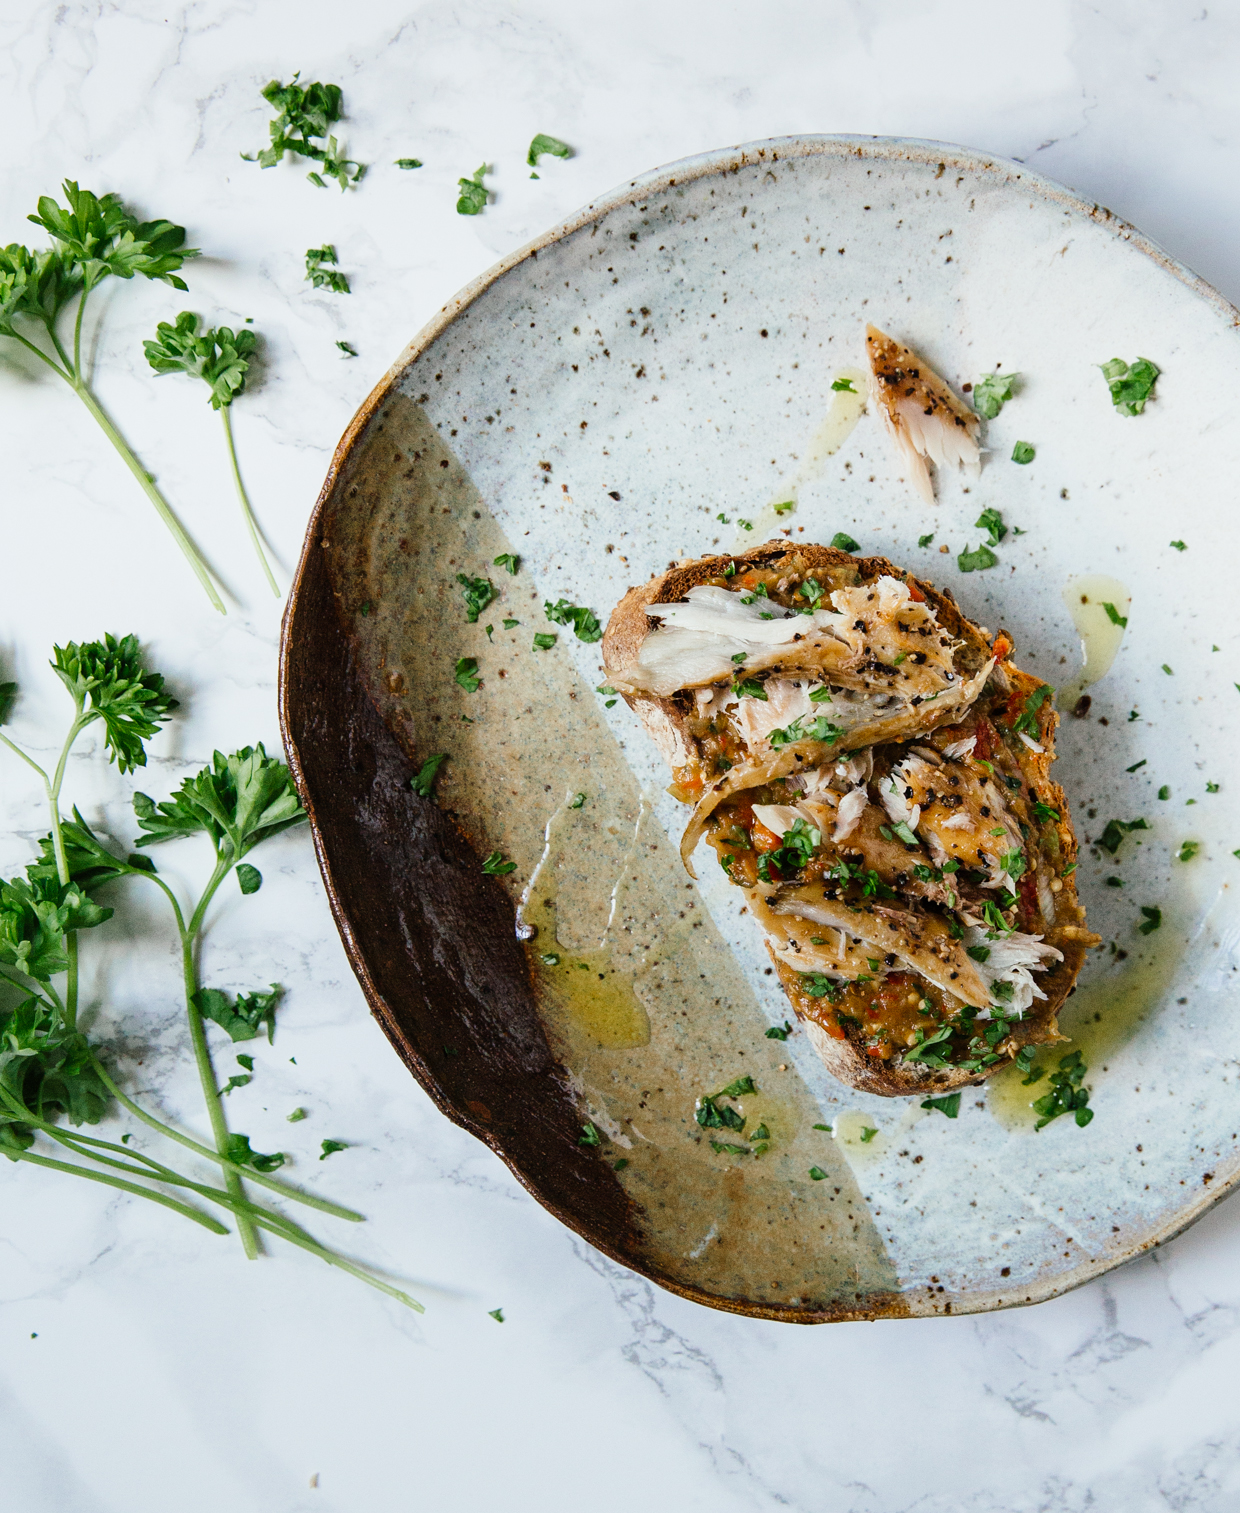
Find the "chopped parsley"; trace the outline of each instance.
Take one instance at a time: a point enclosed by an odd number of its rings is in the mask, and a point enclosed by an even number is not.
[[[484,177],[488,171],[488,166],[485,162],[475,172],[471,178],[462,178],[458,179],[459,194],[456,206],[457,213],[463,215],[476,215],[482,213],[488,203],[488,192],[483,182]]]
[[[457,573],[456,580],[462,587],[466,607],[467,621],[476,624],[482,611],[498,598],[498,592],[488,578],[471,578],[462,573]]]
[[[786,746],[802,740],[810,740],[833,744],[846,732],[844,727],[836,725],[825,714],[812,718],[801,716],[782,729],[776,729],[769,732],[768,738],[773,750],[779,751]]]
[[[581,809],[586,802],[587,796],[584,792],[577,792],[567,806],[571,809]]]
[[[1117,876],[1109,876],[1104,879],[1105,885],[1109,887],[1120,888],[1124,886],[1123,880]]]
[[[533,640],[533,648],[538,649],[547,650],[553,648],[556,644],[558,638],[556,634],[552,633],[540,633],[535,633]]]
[[[592,1122],[586,1122],[582,1127],[582,1132],[579,1137],[577,1143],[582,1146],[599,1147],[602,1143],[602,1137]]]
[[[1041,801],[1035,801],[1033,808],[1034,814],[1037,819],[1044,823],[1051,821],[1059,821],[1061,817],[1059,811]]]
[[[751,697],[763,701],[768,701],[768,696],[762,683],[755,679],[745,679],[733,683],[733,691],[740,697]]]
[[[914,848],[919,845],[918,837],[910,828],[906,822],[899,822],[892,827],[895,835],[908,847]]]
[[[424,798],[432,797],[434,785],[440,767],[447,758],[448,753],[439,753],[431,756],[425,761],[417,774],[411,778],[411,787],[415,793]]]
[[[810,973],[799,974],[801,979],[800,985],[802,990],[810,997],[824,997],[833,1002],[839,995],[839,988],[830,978],[822,974]]]
[[[527,155],[527,165],[531,168],[536,168],[540,157],[545,155],[566,159],[572,157],[572,149],[568,144],[557,138],[540,132],[532,138]]]
[[[960,571],[965,573],[992,568],[998,564],[998,559],[988,546],[983,543],[976,548],[963,551],[958,556],[958,566]]]
[[[395,160],[395,166],[403,170],[411,170],[419,168],[423,166],[422,161],[415,158],[402,158]]]
[[[348,1143],[332,1139],[324,1139],[321,1143],[321,1150],[320,1161],[326,1160],[331,1155],[347,1149]]]
[[[780,516],[789,513],[795,509],[795,500],[788,500],[773,504],[772,508],[775,514]]]
[[[1093,1117],[1093,1110],[1088,1108],[1089,1092],[1081,1085],[1086,1069],[1079,1049],[1060,1059],[1059,1070],[1050,1074],[1052,1090],[1031,1105],[1040,1116],[1034,1128],[1039,1130],[1059,1116],[1070,1112],[1074,1114],[1076,1124],[1080,1127],[1087,1126]]]
[[[1018,440],[1015,444],[1010,458],[1015,464],[1024,465],[1031,463],[1037,454],[1032,444]]]
[[[924,548],[931,544],[934,539],[934,533],[933,532],[923,535],[918,538],[918,546]]]
[[[1171,793],[1171,789],[1169,785],[1163,785],[1158,791],[1157,796],[1159,800],[1166,800],[1170,798]]]
[[[1151,398],[1155,382],[1161,370],[1149,360],[1140,357],[1130,366],[1123,359],[1115,358],[1100,366],[1116,411],[1122,416],[1136,416],[1143,412],[1147,400]]]
[[[975,522],[975,526],[984,529],[989,533],[988,540],[990,546],[997,546],[1006,535],[1008,529],[1003,522],[1000,511],[994,508],[986,508]]]
[[[1170,546],[1178,551],[1182,552],[1187,549],[1186,544],[1183,540],[1172,540],[1169,544]]]
[[[308,1111],[301,1107],[296,1107],[286,1118],[287,1122],[300,1122],[308,1117]]]
[[[558,966],[561,962],[561,958],[559,954],[552,952],[540,953],[540,959],[545,965],[552,966]]]
[[[1126,628],[1128,623],[1128,617],[1120,614],[1114,604],[1107,601],[1103,601],[1102,606],[1110,622],[1122,628]]]
[[[864,1126],[861,1130],[859,1137],[862,1143],[870,1143],[878,1133],[877,1127]]]
[[[738,517],[737,522],[740,527],[747,531],[752,531],[754,527],[752,522],[742,518]]]
[[[729,1153],[739,1155],[748,1155],[753,1153],[748,1147],[726,1142],[710,1140],[712,1150],[718,1153]]]
[[[1147,764],[1147,759],[1142,759],[1125,769],[1127,773],[1132,773],[1138,770]]]
[[[502,851],[494,850],[484,861],[481,869],[484,875],[501,876],[509,874],[515,870],[516,866],[515,862],[505,860]]]
[[[792,1030],[791,1022],[785,1021],[782,1027],[771,1027],[766,1030],[765,1034],[765,1038],[777,1040],[782,1042],[786,1041]]]
[[[1173,675],[1173,669],[1167,664],[1161,664],[1161,670],[1168,675]]]
[[[1115,819],[1109,820],[1098,841],[1099,845],[1111,855],[1116,855],[1124,836],[1136,830],[1147,830],[1151,828],[1143,817],[1130,822],[1125,822]]]
[[[840,377],[833,380],[831,387],[832,391],[839,392],[845,392],[854,394],[858,393],[851,379],[844,377]]]
[[[993,419],[997,417],[1005,403],[1013,397],[1015,383],[1022,376],[1018,373],[1006,374],[995,372],[986,375],[975,384],[972,398],[973,406],[980,415],[987,419]]]
[[[927,1066],[941,1068],[948,1064],[950,1056],[950,1041],[953,1031],[951,1023],[942,1023],[929,1034],[920,1027],[913,1032],[917,1038],[914,1046],[905,1052],[904,1057],[905,1062],[920,1062]]]
[[[357,351],[348,341],[342,340],[337,340],[335,344],[347,357],[356,357],[359,355]]]
[[[730,524],[731,522],[729,518],[726,514],[721,512],[715,517],[719,522],[725,524]]]
[[[1207,793],[1216,793],[1220,791],[1220,784],[1212,782],[1207,782],[1206,787]]]
[[[502,1324],[505,1320],[502,1307],[487,1312],[488,1316],[492,1318],[496,1321]]]
[[[460,658],[455,665],[455,681],[469,692],[476,692],[480,685],[480,681],[477,676],[478,665],[477,658]]]
[[[510,575],[517,575],[521,559],[517,554],[509,553],[503,553],[493,558],[493,565],[505,567]]]
[[[598,620],[593,611],[586,607],[573,605],[561,597],[554,605],[549,601],[544,602],[545,617],[554,623],[573,627],[577,639],[589,644],[601,640],[603,632]]]
[[[971,947],[967,948],[967,955],[979,963],[985,963],[989,958],[991,953],[990,948],[980,945],[976,945]]]
[[[826,1180],[828,1174],[818,1166],[814,1166],[809,1169],[808,1174],[812,1180],[817,1181]]]
[[[1144,917],[1143,921],[1137,927],[1141,934],[1148,936],[1161,927],[1162,921],[1161,908],[1149,906],[1141,906],[1140,912]]]
[[[958,1116],[962,1094],[958,1091],[939,1098],[927,1098],[919,1105],[923,1109],[932,1111],[937,1110],[950,1119],[954,1119]]]
[[[833,537],[830,543],[831,547],[850,553],[856,553],[859,549],[859,543],[845,532],[837,532]]]
[[[334,266],[326,265],[337,265],[337,256],[334,246],[327,244],[319,248],[307,249],[305,256],[306,262],[306,278],[314,288],[325,288],[334,292],[347,294],[351,292],[347,277]]]
[[[1176,859],[1181,862],[1187,862],[1194,858],[1198,853],[1200,849],[1200,843],[1186,840],[1181,844]]]
[[[260,93],[279,113],[269,125],[271,145],[257,154],[240,154],[245,161],[256,161],[265,169],[280,163],[286,151],[314,160],[322,165],[322,172],[337,181],[342,189],[359,182],[366,172],[366,166],[342,157],[336,138],[328,135],[329,128],[342,119],[343,95],[338,85],[316,82],[300,86],[298,72],[287,85],[272,79]],[[318,187],[326,187],[320,172],[310,171],[306,177]]]
[[[713,1098],[730,1097],[734,1098],[754,1093],[758,1090],[751,1075],[746,1075],[739,1077],[715,1094]]]
[[[1024,731],[1036,735],[1039,727],[1039,713],[1044,703],[1051,697],[1052,691],[1050,685],[1043,684],[1033,691],[1026,700],[1021,714],[1014,723],[1013,728],[1016,732]]]

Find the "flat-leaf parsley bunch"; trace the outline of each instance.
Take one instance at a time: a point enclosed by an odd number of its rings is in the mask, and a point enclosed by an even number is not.
[[[213,1021],[231,1044],[274,1036],[279,986],[230,996],[200,983],[198,961],[207,909],[228,877],[235,874],[242,895],[261,888],[262,874],[246,858],[267,840],[305,820],[289,769],[257,744],[214,759],[162,802],[136,793],[137,850],[126,854],[103,843],[75,808],[68,819],[60,811],[67,760],[82,731],[101,723],[107,756],[123,775],[147,764],[146,744],[178,707],[159,675],[145,666],[135,636],[54,648],[52,667],[72,698],[74,715],[51,773],[0,730],[0,743],[39,775],[47,798],[51,828],[22,876],[0,884],[0,1155],[129,1193],[179,1214],[215,1233],[228,1233],[212,1207],[232,1216],[248,1257],[258,1255],[260,1231],[293,1244],[414,1308],[416,1301],[324,1245],[278,1209],[251,1197],[247,1183],[341,1219],[359,1221],[362,1215],[273,1178],[285,1156],[252,1150],[248,1134],[230,1130],[222,1098],[252,1080],[254,1057],[236,1056],[244,1071],[219,1088],[206,1029]],[[213,1140],[209,1145],[167,1124],[128,1097],[79,1021],[79,935],[105,924],[114,911],[97,896],[130,877],[161,890],[179,940],[185,1010]],[[82,1126],[99,1124],[116,1105],[159,1136],[218,1168],[215,1181],[200,1180],[131,1145],[132,1130],[115,1141],[86,1133]],[[144,847],[195,837],[209,844],[215,864],[198,899],[184,899],[156,870]],[[0,724],[7,718],[16,691],[13,684],[0,684]]]

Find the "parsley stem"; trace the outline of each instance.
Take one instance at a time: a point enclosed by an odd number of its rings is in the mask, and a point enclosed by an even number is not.
[[[255,551],[262,566],[274,595],[280,597],[280,591],[263,551],[254,512],[241,476],[235,447],[230,417],[231,405],[222,405],[220,412],[222,417],[236,488]]]
[[[181,1214],[217,1234],[228,1234],[227,1228],[211,1216],[165,1195],[117,1177],[91,1171],[85,1168],[30,1152],[6,1148],[2,1153],[10,1159],[32,1163],[46,1168],[60,1171],[122,1190],[145,1198]]]
[[[227,612],[213,581],[206,563],[150,476],[88,387],[79,377],[70,381],[74,390],[104,432],[152,502],[161,518],[173,536],[215,608],[223,615]]]
[[[320,1245],[308,1237],[283,1232],[266,1217],[256,1217],[256,1222],[260,1227],[280,1234],[282,1238],[317,1256],[329,1265],[334,1266],[419,1313],[425,1312],[424,1306],[405,1292],[384,1282],[338,1254]]]
[[[42,778],[46,787],[48,783],[48,777],[44,769],[16,744],[0,732],[0,741],[29,766]]]
[[[241,1174],[241,1169],[218,1152],[171,1127],[150,1114],[125,1094],[91,1049],[91,1060],[102,1082],[122,1106],[148,1127],[227,1170],[231,1169]],[[258,1172],[246,1169],[243,1176],[250,1182],[263,1186],[289,1200],[300,1202],[331,1216],[355,1222],[364,1222],[364,1216],[360,1213],[311,1194]]]
[[[194,999],[198,990],[195,950],[205,912],[219,885],[232,869],[232,853],[229,857],[219,856],[214,870],[188,926],[181,928],[183,978],[187,1012],[195,1058],[216,1148],[221,1156],[227,1157],[229,1133],[205,1032],[203,1017]],[[247,1259],[255,1259],[259,1252],[258,1236],[249,1218],[238,1214],[238,1229]],[[238,1170],[230,1164],[225,1170],[225,1182],[229,1193],[239,1204],[247,1202]]]

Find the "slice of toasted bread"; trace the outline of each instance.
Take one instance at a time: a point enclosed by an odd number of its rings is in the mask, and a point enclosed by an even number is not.
[[[692,586],[718,579],[732,564],[734,582],[753,569],[863,584],[888,576],[914,585],[956,642],[955,669],[971,691],[968,702],[921,712],[916,731],[885,731],[882,741],[889,750],[935,741],[955,761],[949,745],[968,726],[984,736],[991,761],[978,763],[996,781],[1005,776],[1026,832],[1025,863],[1008,885],[1014,896],[1020,876],[1022,918],[1060,957],[1036,978],[1041,997],[1008,1026],[998,1060],[976,1039],[964,1065],[905,1060],[904,1042],[877,1046],[858,1013],[837,1013],[820,977],[789,965],[787,948],[769,952],[782,986],[820,1057],[839,1080],[858,1089],[887,1096],[939,1093],[984,1080],[1025,1047],[1058,1041],[1057,1013],[1074,985],[1088,948],[1098,941],[1086,928],[1075,887],[1076,842],[1062,789],[1050,777],[1057,718],[1046,685],[1014,666],[1010,639],[1002,631],[993,639],[961,614],[950,593],[913,579],[885,558],[855,558],[834,548],[773,541],[732,557],[711,557],[683,564],[628,592],[614,611],[603,639],[604,666],[614,675],[633,665],[653,623],[647,607],[681,600]],[[675,773],[692,772],[702,753],[691,700],[625,694]],[[685,837],[688,850],[703,832],[702,809],[797,771],[796,761],[814,761],[793,746],[741,764],[706,788]],[[907,908],[929,910],[925,886],[908,888]],[[696,796],[682,785],[671,790],[688,802]],[[841,738],[830,753],[842,753],[851,743]],[[843,985],[854,990],[869,978],[854,978]],[[906,986],[925,980],[905,972]]]

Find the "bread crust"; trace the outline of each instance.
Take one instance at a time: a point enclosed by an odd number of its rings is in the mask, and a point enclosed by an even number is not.
[[[911,576],[884,557],[854,557],[835,548],[770,541],[737,555],[714,555],[681,564],[626,593],[610,617],[601,645],[606,671],[619,674],[632,665],[651,626],[647,606],[681,600],[690,588],[717,576],[730,561],[739,574],[751,567],[774,569],[795,555],[802,569],[837,569],[851,566],[864,583],[889,575],[915,584],[935,610],[940,623],[963,644],[956,658],[959,671],[975,674],[997,653],[1000,659],[992,677],[1021,701],[1044,685],[1011,662],[1011,640],[1001,630],[990,643],[984,631],[963,617],[950,592]],[[814,1000],[805,996],[798,973],[774,956],[767,944],[774,969],[812,1045],[830,1072],[845,1085],[879,1096],[937,1095],[979,1083],[1010,1062],[1006,1060],[977,1071],[886,1061],[867,1055],[860,1029],[844,1024],[842,1036],[830,1035],[813,1015]],[[1057,1014],[1073,989],[1088,949],[1099,941],[1085,926],[1073,870],[1060,878],[1061,890],[1054,895],[1055,921],[1043,935],[1064,957],[1037,978],[1044,994],[1009,1031],[1013,1051],[1026,1044],[1052,1044],[1065,1038],[1058,1033]],[[1025,751],[1021,765],[1034,775],[1039,795],[1060,815],[1054,829],[1061,866],[1075,862],[1078,848],[1063,790],[1050,776],[1058,717],[1047,698],[1038,712],[1038,752]],[[688,726],[688,712],[673,698],[623,694],[672,769],[684,766],[697,755],[697,744]]]

